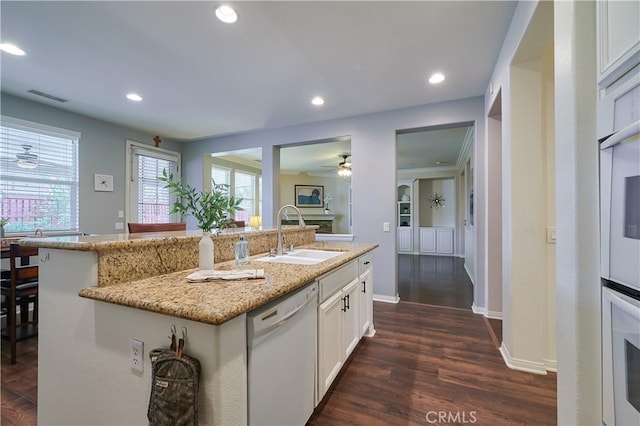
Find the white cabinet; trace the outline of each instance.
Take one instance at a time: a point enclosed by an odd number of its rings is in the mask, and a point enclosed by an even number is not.
[[[343,364],[356,346],[360,339],[359,328],[359,312],[358,277],[355,278],[319,305],[318,312],[318,399],[316,403],[320,401],[341,369]]]
[[[428,227],[421,227],[419,235],[420,241],[420,254],[436,254],[436,228]]]
[[[454,232],[453,228],[447,227],[420,227],[420,254],[454,255]]]
[[[321,400],[325,393],[339,372],[345,359],[343,351],[343,314],[342,310],[343,300],[343,296],[341,290],[325,301],[319,306],[318,317],[318,395],[317,403]]]
[[[453,228],[436,228],[436,249],[437,253],[442,254],[453,254]]]
[[[320,288],[320,304],[318,308],[318,364],[317,368],[318,384],[316,404],[320,402],[347,359],[355,348],[365,331],[370,335],[373,329],[372,308],[373,299],[371,259],[370,254],[365,254],[359,258],[322,277],[318,280]]]
[[[406,253],[410,253],[413,251],[412,242],[412,227],[404,227],[402,226],[397,228],[397,248],[398,252]]]
[[[346,360],[355,348],[360,340],[361,335],[359,331],[361,327],[359,323],[360,319],[359,307],[360,303],[359,288],[359,280],[356,278],[343,288],[342,292],[343,296],[343,340],[344,360]]]
[[[371,253],[368,253],[359,258],[359,294],[360,302],[359,306],[360,318],[360,329],[359,334],[361,338],[363,335],[372,336],[375,332],[373,325],[373,277]]]
[[[602,0],[597,2],[597,18],[598,58],[598,82],[601,89],[609,86],[638,64],[640,56],[640,3],[636,1]]]

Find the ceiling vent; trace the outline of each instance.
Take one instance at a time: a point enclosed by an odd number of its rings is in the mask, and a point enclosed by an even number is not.
[[[48,94],[37,90],[31,89],[32,90],[28,90],[28,92],[33,94],[39,96],[55,101],[62,103],[64,103],[68,102],[68,100]]]

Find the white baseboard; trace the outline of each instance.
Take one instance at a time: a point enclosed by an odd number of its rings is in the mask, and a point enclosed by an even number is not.
[[[464,265],[464,268],[469,278],[474,286],[475,286],[475,283],[472,275],[468,269],[466,262]]]
[[[557,360],[543,359],[544,364],[547,371],[556,372],[557,372]]]
[[[499,349],[505,363],[508,367],[515,370],[527,372],[535,374],[543,375],[547,375],[547,369],[545,363],[541,362],[536,362],[522,359],[512,358],[507,348],[503,341]]]
[[[400,299],[398,295],[394,296],[380,295],[374,294],[373,296],[373,300],[376,301],[388,303],[397,303],[401,300]]]
[[[494,311],[489,311],[485,308],[483,307],[479,307],[475,305],[474,301],[471,307],[473,313],[476,314],[482,315],[487,318],[494,319],[502,320],[502,312]]]
[[[502,320],[503,319],[502,312],[496,311],[488,311],[485,313],[485,317],[492,319]]]
[[[486,316],[486,309],[481,307],[477,307],[475,304],[475,302],[473,302],[471,308],[473,313],[475,314],[479,314],[485,316]]]

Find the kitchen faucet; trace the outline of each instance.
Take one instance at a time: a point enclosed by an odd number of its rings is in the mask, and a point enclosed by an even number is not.
[[[297,213],[299,221],[299,226],[302,228],[306,227],[306,225],[299,209],[293,205],[284,205],[279,211],[277,215],[277,240],[278,238],[277,246],[277,250],[276,255],[283,255],[282,232],[282,225],[281,214],[289,207],[294,209]]]

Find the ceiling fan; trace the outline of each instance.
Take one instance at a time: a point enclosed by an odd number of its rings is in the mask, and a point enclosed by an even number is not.
[[[24,151],[16,153],[14,158],[2,158],[2,161],[16,163],[17,166],[24,169],[33,169],[37,167],[39,163],[39,156],[31,151],[33,147],[30,145],[24,144],[20,146]]]
[[[350,177],[352,172],[351,168],[352,164],[350,160],[347,159],[352,156],[348,153],[344,153],[339,155],[343,160],[336,166],[322,166],[325,167],[329,167],[337,169],[339,176],[344,177]]]

